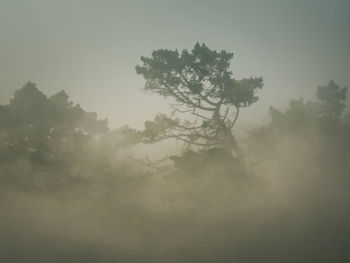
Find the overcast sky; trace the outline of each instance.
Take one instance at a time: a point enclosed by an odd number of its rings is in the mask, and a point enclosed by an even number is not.
[[[140,92],[145,81],[135,73],[135,65],[139,63],[140,56],[149,56],[154,48],[191,49],[197,41],[206,43],[209,48],[233,52],[232,71],[237,78],[253,76],[263,76],[265,85],[260,94],[260,100],[245,112],[242,119],[249,121],[266,119],[269,106],[284,107],[291,98],[313,98],[317,86],[333,79],[343,86],[350,85],[350,0],[309,0],[203,1],[159,1],[149,0],[139,1],[37,0],[0,0],[0,104],[7,103],[15,90],[21,87],[29,80],[37,83],[37,87],[49,95],[64,89],[74,102],[80,103],[82,107],[90,111],[95,111],[103,118],[108,118],[111,127],[119,127],[125,124],[140,128],[145,120],[153,118],[155,113],[163,111],[167,105],[167,101],[155,95],[149,96]]]

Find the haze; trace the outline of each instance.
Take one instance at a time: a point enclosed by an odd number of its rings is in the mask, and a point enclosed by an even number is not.
[[[280,263],[350,263],[350,110],[349,106],[350,62],[350,0],[332,0],[179,1],[0,0],[0,263],[165,263]]]
[[[272,1],[79,1],[2,0],[0,11],[0,34],[1,38],[0,53],[0,84],[1,90],[0,103],[7,103],[13,92],[29,80],[34,81],[45,93],[52,94],[63,89],[75,100],[88,110],[98,112],[101,117],[109,119],[110,126],[115,128],[128,124],[134,127],[142,127],[145,120],[150,119],[157,113],[167,109],[167,102],[155,96],[145,96],[140,91],[143,85],[142,79],[136,75],[134,67],[139,61],[140,56],[150,54],[155,48],[190,49],[197,41],[206,43],[209,47],[219,50],[223,49],[235,53],[232,65],[233,73],[239,77],[254,75],[264,77],[265,89],[260,95],[260,102],[244,112],[246,121],[261,120],[265,118],[269,106],[285,107],[290,99],[303,97],[312,98],[317,86],[332,79],[336,80],[340,85],[347,85],[350,81],[349,67],[350,61],[350,29],[349,0],[326,1],[322,0]]]

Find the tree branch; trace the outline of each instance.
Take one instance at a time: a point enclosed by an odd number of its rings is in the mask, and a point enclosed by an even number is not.
[[[208,99],[208,96],[203,96],[202,94],[198,93],[197,95],[206,102],[210,105],[215,106],[217,106],[217,103],[213,102]],[[180,70],[178,73],[179,73],[185,83],[186,83],[187,87],[191,85],[191,84],[183,74]]]
[[[231,124],[230,123],[229,127],[231,130],[233,126],[234,126],[238,119],[239,113],[239,107],[238,106],[234,106],[236,107],[236,112],[235,117]]]

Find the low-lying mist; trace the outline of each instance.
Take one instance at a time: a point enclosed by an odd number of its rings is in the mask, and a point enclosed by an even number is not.
[[[350,197],[349,187],[350,164],[349,160],[350,130],[347,117],[330,117],[311,110],[308,103],[294,101],[285,113],[271,108],[271,123],[248,132],[240,144],[246,158],[247,171],[243,172],[219,150],[203,151],[188,147],[159,163],[140,157],[140,146],[134,131],[126,127],[113,131],[108,130],[106,122],[97,119],[96,114],[86,112],[77,105],[70,103],[65,93],[61,92],[48,98],[30,83],[17,93],[9,105],[0,106],[0,141],[1,145],[0,172],[0,262],[232,262],[345,262],[350,259],[349,243]],[[159,151],[155,145],[157,155],[172,155],[163,146]]]

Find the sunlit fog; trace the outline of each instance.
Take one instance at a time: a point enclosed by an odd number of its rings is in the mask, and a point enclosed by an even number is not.
[[[350,2],[346,0],[265,1],[181,1],[88,1],[0,0],[0,263],[61,263],[170,262],[307,263],[317,262],[342,263],[350,262],[350,107],[348,86],[350,82]]]

